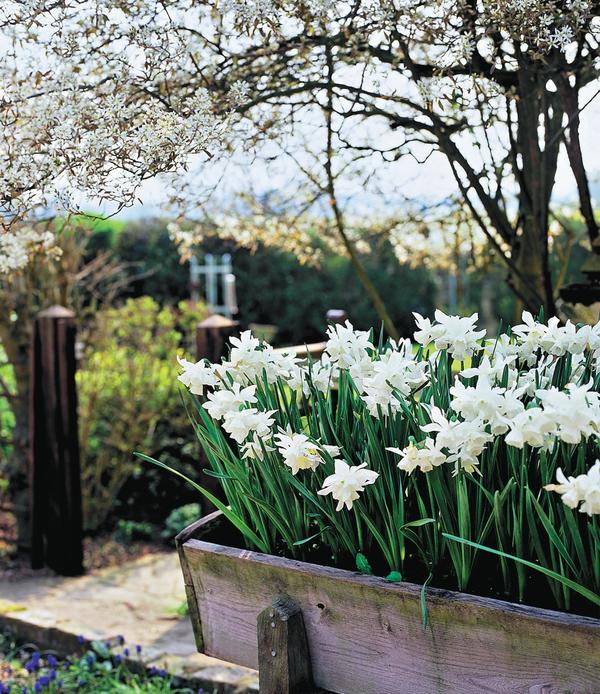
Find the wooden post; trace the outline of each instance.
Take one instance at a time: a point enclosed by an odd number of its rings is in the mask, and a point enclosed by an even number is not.
[[[223,316],[218,314],[215,314],[198,323],[196,330],[196,354],[197,360],[205,358],[212,363],[219,363],[222,357],[225,353],[227,343],[230,337],[237,335],[239,332],[239,323]]]
[[[315,690],[312,678],[312,669],[303,617],[300,608],[288,598],[283,597],[276,600],[272,605],[259,614],[257,622],[259,677],[259,690],[261,694],[312,694]]]
[[[348,318],[346,310],[340,309],[329,309],[326,314],[326,318],[327,324],[344,324]]]
[[[29,468],[30,478],[32,539],[31,562],[34,569],[47,565],[61,575],[77,575],[83,573],[82,516],[80,466],[77,415],[77,400],[75,378],[75,347],[76,327],[74,313],[60,306],[54,306],[36,315],[33,328],[29,414],[30,418],[30,453]]]

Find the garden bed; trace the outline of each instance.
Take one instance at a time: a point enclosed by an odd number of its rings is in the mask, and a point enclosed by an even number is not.
[[[368,693],[395,694],[400,690],[416,694],[439,692],[461,692],[566,691],[583,694],[597,694],[600,680],[600,620],[433,588],[426,591],[429,622],[424,629],[420,586],[408,583],[392,583],[380,578],[259,553],[221,544],[220,513],[203,518],[179,535],[178,544],[197,645],[201,652],[256,669],[258,662],[256,617],[278,597],[288,596],[301,608],[306,628],[315,684],[338,694]]]

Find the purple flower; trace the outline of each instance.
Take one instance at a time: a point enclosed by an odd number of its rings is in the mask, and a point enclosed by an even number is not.
[[[150,669],[150,676],[152,676],[153,677],[158,675],[158,669],[156,666],[152,666]]]
[[[159,677],[164,678],[166,678],[168,674],[166,670],[164,669],[160,669],[158,672]]]
[[[93,654],[89,653],[86,657],[86,661],[89,667],[90,665],[90,667],[94,664],[95,660],[95,656]]]
[[[32,659],[26,662],[24,667],[30,674],[34,672],[39,669],[40,665],[39,659],[35,660],[32,656]]]
[[[49,667],[54,668],[57,666],[57,660],[55,656],[51,654],[50,653],[47,657],[47,662]]]
[[[123,655],[126,657],[128,657],[130,656],[130,652],[129,648],[125,647],[123,651]]]
[[[142,650],[142,646],[138,644],[135,646],[136,652],[138,655],[141,654]]]
[[[114,657],[114,661],[117,665],[121,663],[122,661],[122,657],[120,654],[116,654]]]
[[[85,644],[86,640],[84,636],[82,635],[78,635],[77,640],[79,644]]]
[[[125,643],[125,639],[123,635],[118,635],[117,638],[119,645],[123,646]]]

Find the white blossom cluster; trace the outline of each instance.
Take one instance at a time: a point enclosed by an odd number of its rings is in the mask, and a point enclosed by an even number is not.
[[[568,321],[564,326],[553,319],[543,324],[524,311],[522,324],[495,340],[484,340],[485,331],[476,330],[477,314],[467,317],[449,316],[437,310],[434,322],[416,314],[417,326],[413,342],[406,340],[375,348],[371,332],[355,330],[351,324],[329,326],[326,350],[321,360],[307,364],[258,340],[248,331],[231,340],[230,358],[220,364],[179,360],[183,371],[178,379],[196,395],[206,395],[203,406],[240,448],[240,458],[264,459],[265,454],[275,452],[294,475],[314,471],[327,462],[336,472],[325,480],[320,494],[331,493],[339,508],[350,508],[366,485],[376,483],[378,473],[368,469],[364,461],[346,461],[339,447],[312,439],[303,431],[293,429],[282,408],[262,410],[256,389],[284,384],[291,391],[309,398],[320,392],[327,396],[344,373],[350,378],[371,418],[405,417],[402,408],[417,408],[422,436],[411,436],[407,446],[387,448],[399,456],[398,468],[409,474],[416,470],[427,473],[444,464],[453,465],[453,474],[478,472],[482,453],[502,437],[506,446],[519,449],[525,446],[550,451],[559,442],[576,446],[600,435],[600,396],[590,379],[582,380],[584,373],[597,374],[600,355],[600,325],[576,327]],[[589,513],[599,513],[598,464],[585,476],[566,479],[558,469],[559,486],[546,487],[562,493],[565,503]],[[444,408],[429,398],[421,399],[423,389],[435,386],[435,374],[445,364],[454,370],[453,382],[446,386],[448,406]],[[559,358],[571,366],[561,385],[552,385]],[[476,366],[463,364],[475,360]]]
[[[221,143],[223,130],[228,124],[229,112],[216,115],[208,94],[199,85],[186,91],[169,89],[173,80],[181,80],[194,68],[195,59],[187,36],[177,29],[191,6],[191,2],[137,0],[131,3],[112,3],[105,0],[65,0],[59,3],[35,2],[3,2],[0,11],[0,41],[3,51],[0,73],[0,217],[4,231],[11,234],[16,225],[26,220],[62,211],[80,211],[81,205],[108,203],[112,209],[131,204],[142,181],[154,175],[182,171],[193,155],[206,153]],[[14,258],[3,261],[3,267],[19,268],[23,255],[16,252]]]
[[[565,0],[565,2],[557,3],[550,0],[496,0],[485,4],[490,18],[498,22],[498,26],[508,32],[512,38],[528,45],[532,51],[547,51],[554,48],[566,52],[576,39],[577,34],[589,19],[593,9],[591,0]]]
[[[60,255],[60,249],[56,245],[56,238],[53,233],[47,230],[40,230],[27,226],[23,226],[8,232],[0,232],[0,278],[4,275],[9,275],[25,268],[34,256],[39,255],[47,256],[51,254],[56,256]]]
[[[592,382],[580,383],[583,367],[589,361],[596,362],[600,354],[598,339],[600,325],[576,327],[569,321],[562,327],[554,317],[547,324],[536,322],[528,312],[523,313],[523,323],[513,328],[513,339],[507,335],[483,345],[477,343],[483,334],[472,329],[477,316],[461,318],[435,314],[438,321],[432,326],[429,321],[417,315],[417,322],[421,330],[415,334],[416,340],[424,345],[431,343],[438,349],[443,349],[460,361],[482,349],[485,354],[478,367],[462,368],[449,390],[451,412],[445,413],[435,405],[429,408],[430,423],[423,425],[421,430],[429,435],[419,442],[411,442],[403,449],[389,449],[401,456],[399,467],[410,473],[417,468],[426,472],[443,463],[453,463],[457,473],[460,467],[470,472],[476,471],[479,455],[499,436],[504,436],[505,445],[521,448],[525,445],[550,450],[558,440],[572,445],[600,435],[600,396],[592,387]],[[558,356],[566,354],[571,356],[570,381],[561,389],[550,385]]]
[[[596,460],[595,464],[590,469],[587,473],[579,475],[576,477],[566,477],[560,468],[557,469],[557,476],[558,484],[554,484],[546,485],[545,490],[558,492],[561,496],[563,503],[569,507],[574,509],[579,507],[580,512],[585,513],[589,515],[600,514],[600,461]]]
[[[277,450],[284,465],[288,466],[294,475],[306,470],[313,470],[327,461],[333,464],[335,472],[325,479],[320,494],[330,494],[338,503],[338,511],[345,507],[349,510],[364,487],[375,482],[379,474],[365,468],[366,464],[350,465],[340,457],[340,449],[336,446],[312,440],[305,433],[275,427],[273,416],[275,411],[262,411],[257,408],[256,388],[258,383],[266,382],[273,385],[280,378],[295,390],[307,388],[308,378],[325,392],[330,384],[339,360],[350,359],[352,351],[359,348],[358,344],[366,345],[364,335],[357,335],[357,345],[349,345],[346,340],[332,340],[329,344],[336,358],[326,357],[315,368],[314,381],[311,375],[312,368],[299,365],[301,361],[292,354],[283,353],[260,341],[247,330],[238,338],[231,338],[232,347],[229,359],[220,364],[209,364],[203,361],[195,363],[179,358],[182,371],[178,379],[194,394],[201,395],[209,389],[203,406],[214,420],[221,421],[223,429],[240,447],[241,457],[262,460],[265,453]],[[355,333],[348,324],[344,335],[354,337]]]
[[[301,264],[318,265],[323,255],[322,249],[315,246],[312,239],[318,229],[325,228],[328,220],[305,217],[288,219],[284,216],[255,213],[242,215],[222,214],[208,223],[189,222],[185,224],[178,222],[171,222],[168,226],[170,238],[176,246],[182,259],[188,259],[198,246],[208,237],[214,237],[235,242],[238,246],[247,248],[253,251],[260,245],[277,248],[283,245],[288,252],[293,253]],[[329,249],[335,252],[339,250],[335,244],[328,242],[331,237],[325,232],[318,237]]]

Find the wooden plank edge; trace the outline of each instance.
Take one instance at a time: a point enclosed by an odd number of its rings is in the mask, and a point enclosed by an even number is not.
[[[232,547],[197,539],[192,537],[183,544],[181,550],[185,554],[215,554],[260,565],[270,565],[283,570],[330,579],[340,583],[359,584],[388,592],[392,592],[415,601],[420,601],[421,585],[404,582],[388,582],[383,578],[365,575],[345,570]],[[430,608],[452,606],[459,609],[485,611],[492,617],[510,615],[553,627],[575,629],[600,639],[600,619],[542,608],[491,598],[437,588],[429,587],[426,593],[427,602]],[[210,523],[208,515],[205,520]]]
[[[217,523],[223,518],[223,514],[220,510],[216,510],[194,522],[182,530],[175,538],[176,547],[183,545],[188,539],[195,538],[204,531],[208,531],[217,525]]]
[[[223,514],[221,511],[215,511],[203,517],[184,529],[176,536],[175,541],[183,576],[185,592],[191,620],[196,647],[198,652],[202,653],[205,651],[201,616],[199,611],[198,602],[194,585],[184,549],[184,545],[191,538],[202,534],[203,530],[207,530],[218,524]]]

